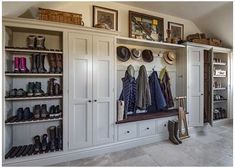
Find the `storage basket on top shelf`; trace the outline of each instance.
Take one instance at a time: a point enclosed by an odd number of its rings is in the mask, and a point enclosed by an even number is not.
[[[80,14],[68,12],[59,11],[55,10],[40,8],[39,9],[39,19],[42,20],[57,22],[73,24],[80,25],[82,25],[83,27],[84,23],[82,20],[82,15]]]

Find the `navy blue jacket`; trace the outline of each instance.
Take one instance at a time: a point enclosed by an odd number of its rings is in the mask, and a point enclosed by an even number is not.
[[[123,85],[123,89],[120,96],[119,100],[123,100],[124,102],[124,112],[126,118],[127,116],[127,112],[131,112],[130,111],[135,113],[136,111],[136,82],[135,78],[129,75],[127,71],[126,70],[125,76],[126,77],[122,78]]]
[[[151,102],[152,102],[151,106],[148,107],[148,112],[155,112],[160,111],[165,109],[167,104],[166,105],[166,101],[161,89],[160,83],[158,77],[158,75],[156,71],[153,71],[151,75],[149,77],[149,81],[151,96]]]

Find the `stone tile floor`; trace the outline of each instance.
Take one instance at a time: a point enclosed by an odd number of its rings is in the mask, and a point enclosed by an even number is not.
[[[213,127],[208,126],[201,128],[196,128],[192,130],[190,134],[190,138],[183,140],[183,144],[179,145],[175,145],[171,144],[168,140],[160,142],[137,147],[132,149],[129,149],[111,153],[83,159],[57,164],[52,166],[233,166],[233,130],[232,123],[228,125]]]

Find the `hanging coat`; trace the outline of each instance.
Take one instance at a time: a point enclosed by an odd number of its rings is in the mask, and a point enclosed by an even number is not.
[[[145,109],[149,106],[151,105],[151,100],[150,89],[149,85],[148,78],[145,66],[143,65],[142,65],[139,70],[139,74],[137,80],[136,79],[137,85],[137,89],[136,100],[136,104],[137,108],[144,110]]]
[[[166,69],[167,68],[163,68],[160,73],[160,77],[159,75],[160,80],[160,84],[161,86],[162,92],[165,98],[167,106],[167,108],[173,107],[174,105],[174,103],[171,90],[170,83],[170,78]]]
[[[125,76],[123,79],[122,77],[123,87],[119,100],[123,100],[125,105],[124,110],[125,117],[127,117],[127,113],[130,112],[131,112],[135,113],[136,101],[136,82],[135,78],[129,75],[127,71],[125,72]]]
[[[165,98],[162,92],[158,77],[158,75],[156,71],[153,71],[151,75],[149,77],[149,82],[151,97],[151,104],[152,102],[151,106],[148,107],[148,112],[155,112],[163,110],[165,110],[167,104],[166,103]]]

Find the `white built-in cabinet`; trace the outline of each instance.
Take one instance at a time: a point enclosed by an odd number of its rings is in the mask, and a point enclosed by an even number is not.
[[[114,140],[113,131],[114,133],[114,59],[114,37],[110,36],[95,35],[82,32],[76,33],[69,33],[69,110],[69,148],[74,149],[83,148],[94,145],[99,145],[109,143]]]
[[[226,48],[217,47],[192,43],[185,43],[186,47],[183,49],[178,49],[177,52],[176,71],[177,75],[176,84],[176,95],[179,96],[186,95],[187,97],[186,109],[189,114],[189,127],[198,126],[202,126],[206,123],[212,125],[215,123],[222,123],[230,121],[232,118],[232,95],[231,93],[232,89],[231,80],[232,82],[231,73],[231,50]],[[204,76],[206,72],[204,70],[204,66],[205,54],[208,54],[210,69],[208,82],[209,82],[209,90],[205,90],[208,88],[204,88]],[[215,108],[218,108],[221,107],[226,110],[226,117],[221,119],[215,119]],[[205,106],[205,102],[204,98],[206,93],[210,95],[207,100],[209,108],[209,112],[207,112],[208,117],[208,121],[204,121],[204,116],[206,112],[204,108]],[[221,69],[226,70],[226,76],[218,76],[214,75],[214,69]],[[217,80],[221,80],[222,86],[221,88],[214,88],[213,83]],[[216,94],[221,95],[227,100],[215,101],[214,96]],[[222,61],[222,63],[215,63],[213,58],[220,58]]]
[[[203,103],[204,87],[203,89],[204,74],[203,69],[204,71],[204,61],[203,50],[202,48],[194,47],[189,47],[188,50],[188,83],[187,88],[188,92],[187,97],[188,98],[187,105],[190,112],[189,119],[190,126],[203,126]]]

